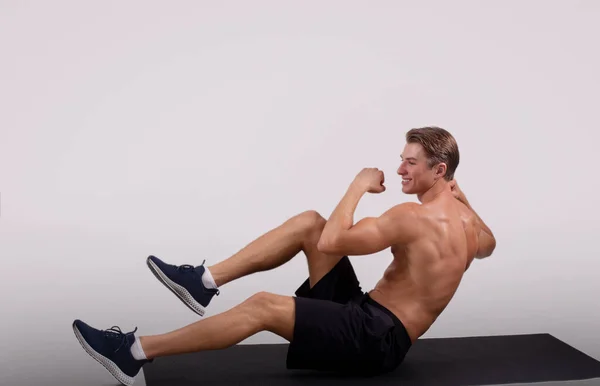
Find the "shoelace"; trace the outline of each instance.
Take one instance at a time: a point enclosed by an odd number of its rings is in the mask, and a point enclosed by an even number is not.
[[[184,272],[194,269],[196,268],[193,265],[185,264],[180,266],[177,269]],[[202,264],[199,266],[203,266],[205,262],[205,259]]]
[[[104,331],[105,336],[111,338],[116,339],[120,339],[120,344],[118,348],[114,351],[115,353],[119,351],[126,343],[127,341],[126,339],[127,335],[132,334],[136,332],[138,328],[137,327],[131,332],[127,333],[123,333],[119,326],[114,326],[109,329],[105,330]]]

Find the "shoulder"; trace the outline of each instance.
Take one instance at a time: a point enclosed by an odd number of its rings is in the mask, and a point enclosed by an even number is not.
[[[390,235],[396,242],[405,244],[418,238],[422,229],[421,222],[423,209],[421,204],[414,203],[410,202],[397,205],[389,209],[380,217],[382,230]]]
[[[419,219],[422,215],[423,208],[421,204],[409,202],[410,203],[403,203],[395,206],[386,211],[384,214],[388,219],[400,224],[410,221],[415,221]]]
[[[396,205],[389,209],[389,211],[393,212],[395,214],[416,214],[422,209],[423,205],[421,204],[416,203],[412,202],[408,202]]]

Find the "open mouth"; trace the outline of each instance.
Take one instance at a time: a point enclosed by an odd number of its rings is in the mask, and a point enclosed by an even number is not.
[[[412,179],[407,179],[403,178],[402,180],[402,184],[405,185],[409,183]]]

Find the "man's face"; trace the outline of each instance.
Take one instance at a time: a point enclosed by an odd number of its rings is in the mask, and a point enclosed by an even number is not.
[[[427,191],[430,188],[434,181],[434,173],[432,169],[428,168],[426,155],[421,145],[417,143],[407,143],[401,155],[401,164],[397,171],[397,172],[402,178],[402,191],[406,194],[416,194]]]

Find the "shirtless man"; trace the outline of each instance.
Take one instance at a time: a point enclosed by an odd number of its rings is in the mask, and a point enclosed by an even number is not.
[[[394,206],[377,218],[367,217],[354,224],[354,212],[364,193],[382,193],[385,189],[383,173],[375,168],[365,168],[356,177],[327,221],[315,211],[307,211],[295,216],[256,239],[231,257],[211,266],[170,265],[153,256],[148,257],[147,263],[153,274],[191,309],[202,316],[211,299],[227,283],[244,276],[278,267],[302,251],[307,256],[309,276],[292,297],[260,292],[230,310],[167,333],[153,336],[137,336],[134,331],[126,334],[117,328],[98,330],[77,319],[73,324],[75,334],[86,351],[101,363],[122,383],[130,385],[143,365],[157,357],[230,347],[261,331],[269,331],[290,341],[286,363],[288,368],[330,370],[363,374],[376,374],[391,371],[401,363],[412,344],[428,330],[452,298],[464,274],[474,259],[491,256],[496,244],[493,234],[471,207],[453,177],[459,162],[458,146],[450,133],[436,126],[409,130],[397,173],[402,177],[402,191],[407,194],[416,194],[420,203],[404,203]],[[362,292],[348,256],[373,254],[390,247],[394,258],[373,290]]]

